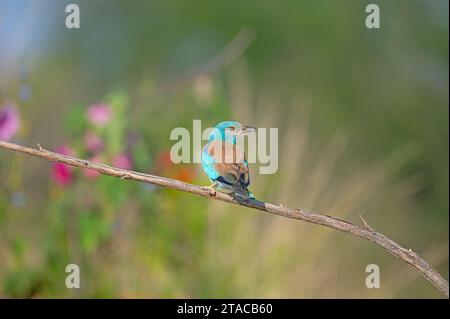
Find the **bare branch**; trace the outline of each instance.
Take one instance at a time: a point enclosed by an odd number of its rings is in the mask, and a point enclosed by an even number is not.
[[[361,213],[359,216],[363,223],[363,227],[367,230],[372,231],[370,232],[375,232],[375,231],[366,221],[362,216]]]
[[[364,226],[358,226],[349,222],[318,213],[308,211],[301,209],[293,209],[282,206],[251,199],[245,200],[238,200],[226,194],[219,192],[211,192],[210,188],[190,184],[177,180],[131,171],[120,169],[106,165],[52,152],[40,147],[36,149],[22,146],[12,143],[0,141],[0,147],[53,161],[64,163],[72,166],[91,169],[103,174],[113,176],[122,179],[128,179],[148,183],[186,192],[221,201],[251,208],[293,219],[297,219],[311,223],[324,226],[350,234],[354,236],[366,239],[371,241],[382,247],[391,254],[401,259],[415,268],[442,293],[448,298],[449,296],[449,287],[448,282],[423,259],[416,253],[411,250],[403,247],[384,235],[376,231],[360,216],[363,222]]]

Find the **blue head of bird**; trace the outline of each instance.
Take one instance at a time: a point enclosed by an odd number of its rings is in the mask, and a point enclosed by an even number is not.
[[[256,131],[254,127],[244,125],[239,122],[233,121],[224,121],[217,124],[212,131],[209,136],[208,140],[209,142],[214,141],[224,141],[232,144],[236,144],[236,139],[238,135],[249,133]]]

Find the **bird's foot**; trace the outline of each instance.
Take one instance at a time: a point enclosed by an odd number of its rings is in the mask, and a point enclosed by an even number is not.
[[[208,194],[213,197],[216,196],[216,192],[217,193],[214,187],[214,183],[213,185],[204,187],[205,190],[208,191]]]

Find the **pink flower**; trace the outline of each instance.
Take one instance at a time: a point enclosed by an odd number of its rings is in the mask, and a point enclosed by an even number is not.
[[[20,118],[16,105],[8,103],[1,107],[0,108],[0,140],[4,140],[9,141],[16,135],[19,130],[21,125]]]
[[[132,168],[132,164],[131,160],[129,156],[123,153],[116,155],[114,159],[113,160],[113,166],[114,166],[121,169],[129,170]]]
[[[103,149],[104,148],[104,144],[101,138],[96,134],[92,132],[87,132],[84,136],[84,142],[87,150],[92,153],[97,153]]]
[[[52,166],[52,177],[54,181],[58,184],[62,186],[66,186],[72,183],[74,176],[73,172],[72,167],[62,163],[54,163]],[[64,145],[57,148],[56,152],[61,154],[64,155],[73,155],[73,151],[67,146]]]
[[[58,184],[62,186],[66,186],[72,183],[73,179],[73,173],[70,167],[64,164],[60,163],[54,163],[52,169],[52,177],[54,181]]]
[[[92,169],[84,169],[83,172],[84,176],[90,179],[94,179],[98,177],[101,174],[97,171]],[[100,156],[95,156],[89,160],[93,162],[100,163],[101,161],[101,160]]]
[[[108,105],[104,104],[92,104],[87,110],[87,115],[88,119],[92,124],[100,126],[104,126],[109,123],[112,117],[112,113],[110,108]]]

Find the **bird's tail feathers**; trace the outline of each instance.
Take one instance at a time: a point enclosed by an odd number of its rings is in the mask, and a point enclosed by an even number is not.
[[[244,198],[249,198],[253,199],[254,197],[254,196],[247,188],[239,187],[241,186],[237,186],[233,187],[233,193],[238,196]]]

